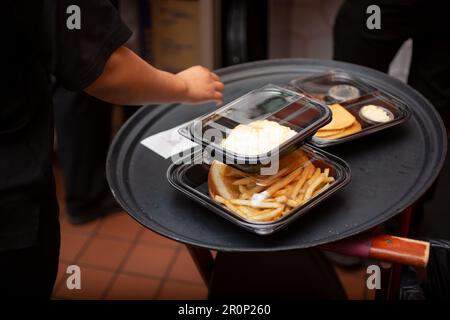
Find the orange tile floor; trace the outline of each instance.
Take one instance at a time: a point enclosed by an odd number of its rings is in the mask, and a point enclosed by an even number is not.
[[[71,225],[67,220],[63,198],[62,178],[60,170],[55,168],[58,196],[60,200],[61,244],[60,262],[58,276],[53,295],[53,299],[207,299],[207,289],[193,263],[186,248],[181,244],[162,237],[144,228],[123,212],[110,215],[85,225],[79,226]],[[344,285],[350,299],[359,299],[368,298],[365,288],[365,277],[364,268],[351,271],[336,268],[339,276]],[[68,275],[66,271],[69,265],[78,265],[81,270],[81,290],[68,290],[66,283]]]

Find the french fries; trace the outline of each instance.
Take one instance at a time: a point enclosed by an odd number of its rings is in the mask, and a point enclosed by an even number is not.
[[[238,188],[240,193],[243,194],[247,193],[248,191],[247,187],[246,187],[243,185],[239,185]]]
[[[219,203],[225,206],[230,210],[247,220],[257,222],[267,222],[274,221],[291,213],[293,209],[304,204],[323,192],[331,186],[335,180],[330,174],[330,168],[319,166],[302,152],[297,159],[292,160],[279,170],[275,175],[269,176],[264,176],[253,174],[244,173],[234,168],[229,176],[233,178],[232,185],[236,186],[239,192],[239,196],[234,199],[225,199],[217,194],[214,199]]]
[[[266,213],[261,214],[250,217],[250,220],[255,221],[267,221],[274,220],[278,217],[282,215],[284,208],[284,206],[282,206]]]
[[[255,208],[277,208],[281,206],[283,206],[277,202],[262,201],[250,200],[234,199],[230,199],[232,200],[229,200],[231,204],[235,205],[239,205],[248,206]]]
[[[246,177],[241,179],[236,180],[231,184],[235,185],[247,185],[251,183],[255,182],[254,178],[250,177]]]

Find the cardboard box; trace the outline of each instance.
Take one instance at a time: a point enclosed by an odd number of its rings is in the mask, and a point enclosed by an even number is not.
[[[152,33],[152,46],[151,63],[157,67],[172,72],[176,72],[194,65],[202,64],[202,44],[201,29],[201,19],[200,0],[151,0]]]

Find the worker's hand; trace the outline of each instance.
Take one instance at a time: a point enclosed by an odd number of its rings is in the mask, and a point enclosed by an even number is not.
[[[216,101],[217,103],[221,103],[223,99],[223,93],[224,86],[217,75],[202,66],[195,66],[180,72],[175,76],[182,80],[183,80],[186,85],[186,102],[194,103],[208,101]]]

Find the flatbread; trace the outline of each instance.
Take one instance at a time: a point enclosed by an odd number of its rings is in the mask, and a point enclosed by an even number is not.
[[[319,129],[319,131],[334,130],[344,129],[349,127],[353,125],[355,123],[356,119],[352,114],[339,104],[334,104],[329,106],[332,112],[332,120],[330,123],[323,127]]]
[[[321,130],[317,131],[315,135],[313,136],[320,138],[326,138],[326,137],[338,134],[344,131],[346,129],[338,129],[336,130]]]
[[[326,139],[336,139],[348,136],[349,135],[356,133],[362,130],[361,124],[357,121],[355,121],[351,126],[345,129],[340,133],[335,134],[330,136],[327,136]]]

